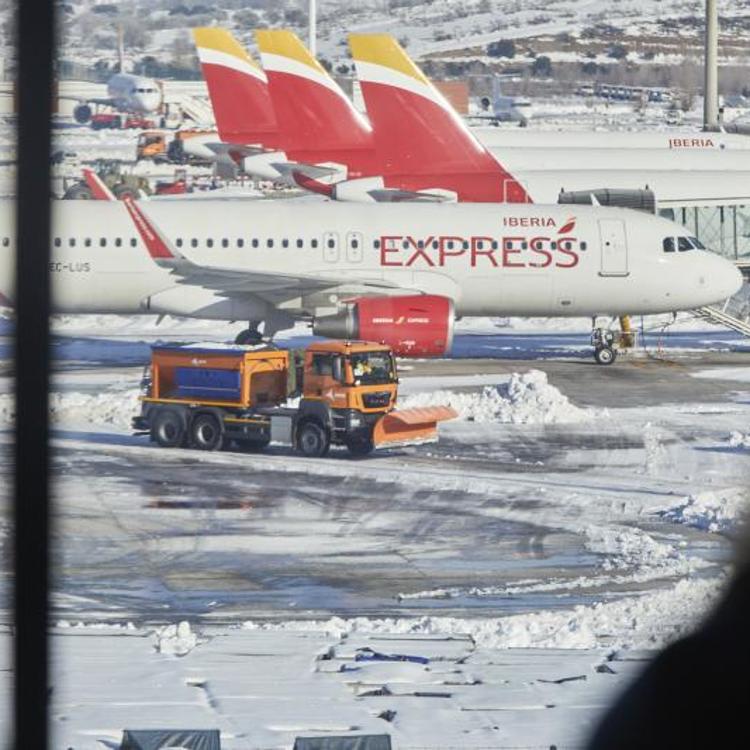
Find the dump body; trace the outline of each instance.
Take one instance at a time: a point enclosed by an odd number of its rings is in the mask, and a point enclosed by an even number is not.
[[[353,455],[365,455],[379,445],[410,444],[437,439],[437,422],[457,416],[448,406],[395,411],[398,381],[395,361],[389,347],[361,342],[326,342],[310,345],[305,352],[269,348],[250,350],[240,347],[209,349],[182,347],[156,347],[152,353],[151,370],[140,415],[133,420],[136,430],[149,432],[154,441],[165,447],[187,445],[208,450],[219,448],[232,441],[258,448],[266,445],[272,440],[291,443],[307,456],[323,456],[331,445],[345,445]],[[289,406],[290,397],[300,397],[295,406]]]

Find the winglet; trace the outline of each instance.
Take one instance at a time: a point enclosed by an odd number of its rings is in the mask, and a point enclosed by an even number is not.
[[[150,255],[158,264],[161,261],[174,261],[181,257],[174,251],[170,247],[158,231],[143,213],[136,203],[130,196],[126,196],[123,201],[128,212]]]
[[[85,181],[91,191],[94,200],[117,201],[116,197],[110,189],[93,170],[87,168],[83,168],[82,173]]]
[[[220,28],[202,27],[193,30],[193,36],[211,101],[217,126],[221,140],[228,143],[257,144],[274,148],[278,146],[278,129],[264,71],[229,31]]]

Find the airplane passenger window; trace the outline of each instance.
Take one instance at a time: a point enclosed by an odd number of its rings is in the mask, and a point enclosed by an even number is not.
[[[244,247],[244,239],[240,238],[238,238],[236,242],[237,247],[240,248]]]
[[[302,239],[297,239],[296,244],[297,248],[299,249],[303,248],[304,243]]]
[[[480,239],[477,243],[477,247],[480,251],[481,250],[484,248],[484,242],[481,240]]]
[[[403,240],[402,245],[403,249],[408,249],[409,245],[409,243],[407,240]],[[329,246],[330,248],[330,243]]]
[[[289,246],[289,240],[287,239],[283,239],[282,242],[282,247],[284,248],[288,248]]]
[[[675,252],[675,242],[673,237],[666,237],[663,241],[663,252]]]
[[[251,242],[251,244],[253,248],[257,248],[259,245],[259,240],[254,238]]]
[[[90,247],[91,245],[91,239],[89,238],[85,238],[84,241],[84,246],[86,247]]]
[[[267,241],[267,246],[268,248],[272,248],[274,245],[274,240],[269,238]]]
[[[191,239],[191,247],[196,248],[197,248],[198,244],[198,240],[196,238],[192,238],[194,239]]]
[[[130,239],[130,246],[132,247],[136,247],[137,245],[137,239],[133,237],[131,238]]]
[[[512,241],[510,240],[506,240],[505,244],[505,248],[508,249],[512,249],[513,245]]]
[[[328,248],[332,249],[335,247],[335,243],[334,239],[329,239],[327,243]]]
[[[74,247],[76,246],[76,242],[75,238],[70,238],[69,241],[69,245],[70,247]]]
[[[122,239],[118,237],[114,241],[115,247],[121,247],[122,243]]]
[[[447,243],[447,245],[448,249],[452,250],[454,247],[454,243],[452,240]]]
[[[212,248],[213,246],[213,239],[210,239],[210,238],[206,240],[206,244],[208,248]]]
[[[587,244],[585,241],[581,241],[579,246],[580,248],[580,250],[585,251],[587,248]]]
[[[176,241],[176,246],[178,247],[182,247],[183,243],[183,242],[182,238],[177,238]]]
[[[357,239],[352,239],[351,244],[352,249],[357,249],[359,245],[359,243]],[[423,241],[420,241],[420,245],[423,247],[424,244]]]
[[[524,240],[521,244],[521,248],[525,250],[526,249],[528,248],[528,243],[525,241]]]
[[[223,248],[228,248],[229,244],[229,243],[228,239],[224,238],[221,243]]]
[[[58,237],[57,236],[54,240],[54,246],[56,247],[60,247],[62,243],[61,244],[61,239]]]
[[[492,241],[491,246],[492,250],[497,250],[499,247],[499,243],[495,240],[496,241]]]
[[[380,240],[375,239],[373,245],[375,249],[379,249],[380,247]]]
[[[706,247],[699,239],[695,237],[690,237],[692,238],[689,238],[694,247],[697,249],[705,250],[707,248]]]
[[[438,249],[439,245],[439,242],[436,240],[432,242],[432,248],[434,249]]]
[[[692,244],[690,240],[686,237],[678,237],[678,248],[679,252],[685,252],[694,249]]]
[[[551,249],[557,249],[557,242],[553,241],[550,244]]]
[[[463,249],[465,250],[469,248],[469,244],[468,241],[463,241],[462,246]]]
[[[100,247],[106,247],[107,245],[107,239],[103,237],[101,237],[99,243]]]
[[[311,242],[311,247],[313,248],[317,248],[318,246],[318,240],[316,239],[312,239]]]

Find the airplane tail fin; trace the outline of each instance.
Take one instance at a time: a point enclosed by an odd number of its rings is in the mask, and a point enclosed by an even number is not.
[[[117,199],[111,190],[94,171],[88,168],[84,168],[82,172],[84,180],[91,191],[94,200],[116,201]]]
[[[193,34],[202,70],[208,89],[220,137],[223,142],[245,144],[266,143],[278,130],[265,74],[256,62],[228,30],[212,27],[193,28]],[[270,147],[276,147],[276,143],[270,143]]]
[[[428,173],[440,175],[446,186],[456,190],[461,200],[494,201],[524,201],[528,198],[523,188],[476,138],[452,106],[417,66],[394,38],[386,34],[351,34],[349,41],[368,114],[373,127],[376,150],[382,162],[403,173],[421,174]],[[449,185],[449,175],[464,175],[462,180]],[[468,176],[473,173],[477,177],[472,181]]]
[[[285,150],[329,150],[372,149],[372,135],[369,123],[355,108],[340,88],[294,33],[284,30],[256,30],[255,35],[264,69],[268,79],[269,90],[279,126],[283,133]]]

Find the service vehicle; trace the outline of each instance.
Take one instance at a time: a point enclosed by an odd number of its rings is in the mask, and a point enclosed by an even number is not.
[[[301,454],[310,457],[325,457],[331,445],[345,446],[353,456],[366,456],[376,447],[434,442],[437,438],[437,423],[458,416],[452,408],[443,406],[396,410],[398,379],[393,351],[384,344],[339,340],[313,343],[303,351],[265,347],[251,349],[244,347],[200,348],[185,346],[154,346],[150,367],[144,378],[141,413],[132,420],[134,429],[162,447],[191,447],[201,450],[219,450],[235,442],[238,446],[256,450],[265,448],[272,440],[293,445]]]

